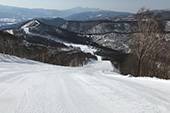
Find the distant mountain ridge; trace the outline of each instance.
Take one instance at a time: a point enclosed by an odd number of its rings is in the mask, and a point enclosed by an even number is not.
[[[132,15],[132,13],[125,12],[121,12],[109,11],[99,11],[95,12],[86,12],[74,14],[65,18],[67,20],[83,21],[92,20],[104,20],[113,18],[119,16],[123,16]]]
[[[0,18],[10,18],[8,17],[12,18],[12,17],[16,19],[30,19],[44,17],[44,18],[47,17],[61,17],[61,18],[69,16],[76,13],[88,12],[103,11],[102,9],[92,8],[75,7],[75,8],[63,10],[51,9],[35,9],[23,8],[10,6],[0,5]]]
[[[96,16],[97,18],[95,19],[106,19],[112,16],[123,15],[127,13],[117,12],[108,11],[96,8],[89,8],[77,7],[70,9],[63,10],[49,9],[34,9],[24,8],[9,6],[0,5],[0,26],[3,26],[15,24],[20,22],[29,20],[37,18],[62,18],[70,20],[76,20],[75,18],[77,18],[77,20],[91,20],[93,18],[94,20]],[[101,18],[100,16],[101,14]]]

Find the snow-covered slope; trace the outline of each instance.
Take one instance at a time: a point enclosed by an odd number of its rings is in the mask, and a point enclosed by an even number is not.
[[[14,57],[4,55],[0,54],[0,112],[3,113],[170,113],[170,81],[156,79],[146,78],[135,78],[122,76],[116,73],[111,71],[112,67],[111,63],[107,61],[95,62],[89,64],[83,67],[72,68],[70,67],[63,67],[45,64],[31,61]]]
[[[24,23],[20,26],[16,28],[11,28],[4,31],[5,32],[7,32],[15,36],[23,37],[30,40],[35,40],[37,36],[38,37],[43,38],[48,40],[52,40],[52,41],[61,43],[65,42],[69,42],[81,44],[86,42],[86,39],[82,37],[79,37],[78,34],[69,31],[61,28],[60,27],[52,26],[48,25],[43,23],[38,20],[34,19],[36,20],[31,20]],[[31,39],[32,38],[34,39]]]

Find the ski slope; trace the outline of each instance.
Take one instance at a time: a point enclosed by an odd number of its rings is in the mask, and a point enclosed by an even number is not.
[[[170,113],[170,80],[162,80],[154,78],[136,78],[125,76],[123,76],[111,71],[113,68],[110,62],[106,61],[99,61],[91,63],[83,67],[64,67],[45,64],[10,56],[0,54],[0,113]]]

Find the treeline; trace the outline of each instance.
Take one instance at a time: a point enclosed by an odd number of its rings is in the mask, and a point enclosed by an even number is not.
[[[0,33],[0,53],[2,53],[16,56],[29,59],[46,63],[59,65],[66,66],[81,66],[85,65],[88,61],[90,59],[96,59],[96,57],[90,54],[87,54],[80,51],[76,49],[72,48],[71,49],[66,47],[64,48],[67,51],[61,50],[63,48],[60,48],[49,46],[48,47],[44,45],[36,44],[31,44],[25,40],[23,38],[14,36],[7,33],[1,32]]]
[[[166,39],[170,36],[165,32],[163,27],[162,26],[162,22],[161,18],[157,17],[154,16],[154,13],[144,8],[143,8],[141,9],[140,9],[136,16],[136,19],[137,25],[133,26],[132,29],[132,34],[129,36],[131,37],[130,50],[131,50],[130,55],[127,55],[122,63],[120,67],[121,72],[124,74],[131,74],[135,76],[143,76],[156,77],[166,79],[170,79],[170,41]]]

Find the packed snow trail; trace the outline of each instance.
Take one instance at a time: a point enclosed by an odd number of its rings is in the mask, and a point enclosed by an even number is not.
[[[12,57],[0,54],[0,113],[170,113],[170,81],[157,79],[145,78],[136,78],[124,76],[111,72],[112,68],[111,63],[107,61],[100,61],[94,62],[83,67],[64,67],[45,64],[22,59],[16,57]]]

